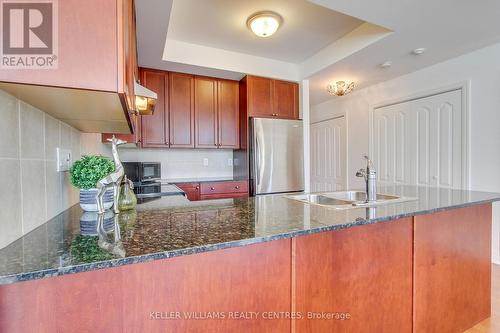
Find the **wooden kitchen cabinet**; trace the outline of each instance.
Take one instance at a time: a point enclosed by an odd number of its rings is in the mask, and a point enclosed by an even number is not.
[[[195,84],[194,92],[195,94],[195,120],[196,148],[218,148],[218,119],[217,108],[217,80],[213,78],[196,76],[194,80]]]
[[[198,183],[182,183],[178,184],[174,184],[186,193],[186,198],[190,201],[196,201],[200,200],[200,184]]]
[[[273,80],[273,112],[277,118],[295,119],[299,119],[298,104],[298,84],[291,82],[277,80]]]
[[[219,148],[238,149],[240,145],[239,95],[239,84],[237,81],[225,80],[218,80],[218,104],[217,113],[218,123],[218,144]]]
[[[399,220],[298,237],[292,240],[292,264],[294,268],[292,299],[295,303],[291,308],[304,314],[305,318],[295,321],[296,332],[385,332],[412,333],[412,217]],[[318,314],[335,312],[349,315],[349,319],[339,320],[314,319],[306,317],[309,312]]]
[[[489,317],[491,313],[491,233],[492,210],[491,204],[487,204],[451,210],[424,215],[418,215],[414,217],[414,333],[463,332],[477,323]]]
[[[174,148],[194,148],[195,119],[194,118],[194,79],[193,75],[170,72],[168,75],[168,101],[169,127],[168,144]]]
[[[219,181],[217,182],[187,183],[174,183],[186,193],[186,197],[191,201],[235,198],[248,197],[248,181]]]
[[[141,141],[142,147],[150,148],[151,147],[168,147],[169,128],[168,99],[168,73],[154,70],[145,69],[141,69],[141,83],[147,88],[157,93],[157,101],[154,113],[151,115],[141,116]]]
[[[249,117],[268,117],[284,119],[298,119],[298,83],[253,76],[246,76],[243,83],[246,87],[245,96],[242,100],[246,100],[246,112]]]
[[[129,112],[135,108],[134,81],[137,77],[137,66],[134,4],[133,0],[66,0],[56,2],[58,22],[57,68],[46,69],[0,70],[0,88],[18,97],[24,101],[84,132],[101,132],[131,133],[133,124]],[[107,115],[103,120],[103,112]]]
[[[201,77],[197,76],[195,79],[195,95],[196,141],[195,148],[222,148],[235,149],[239,148],[239,102],[238,81],[223,80],[207,77]]]

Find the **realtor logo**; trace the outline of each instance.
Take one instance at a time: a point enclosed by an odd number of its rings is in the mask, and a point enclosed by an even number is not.
[[[58,40],[57,11],[57,0],[0,0],[1,15],[0,13],[2,31],[1,36],[1,59],[0,68],[5,69],[57,69],[57,44]]]

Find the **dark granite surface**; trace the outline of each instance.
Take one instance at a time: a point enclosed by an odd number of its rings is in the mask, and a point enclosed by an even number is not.
[[[287,198],[283,195],[264,196],[255,198],[229,199],[195,202],[190,202],[182,196],[167,196],[138,205],[137,210],[114,215],[111,211],[103,216],[98,228],[97,214],[82,212],[79,206],[74,206],[0,251],[0,284],[4,284],[97,269],[215,250],[273,240],[385,221],[405,217],[500,200],[500,194],[406,186],[379,188],[379,193],[394,194],[415,198],[415,200],[369,208],[365,207],[341,210],[307,204]]]

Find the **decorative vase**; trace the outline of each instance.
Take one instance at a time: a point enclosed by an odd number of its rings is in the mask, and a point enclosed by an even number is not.
[[[80,189],[80,207],[85,211],[94,212],[98,211],[97,201],[96,196],[98,189],[90,189],[86,190],[84,189]],[[113,206],[113,202],[114,196],[113,189],[108,189],[104,195],[103,200],[104,208],[105,210],[109,209]]]
[[[128,181],[127,176],[125,176],[124,180],[120,188],[120,192],[118,204],[118,207],[120,211],[124,211],[131,210],[135,209],[137,203],[137,199],[133,191],[133,184],[129,179]]]

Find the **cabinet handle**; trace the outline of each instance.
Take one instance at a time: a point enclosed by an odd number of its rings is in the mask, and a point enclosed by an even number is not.
[[[235,186],[235,189],[239,189],[239,186]]]
[[[216,189],[213,187],[211,187],[211,191],[214,191]]]

